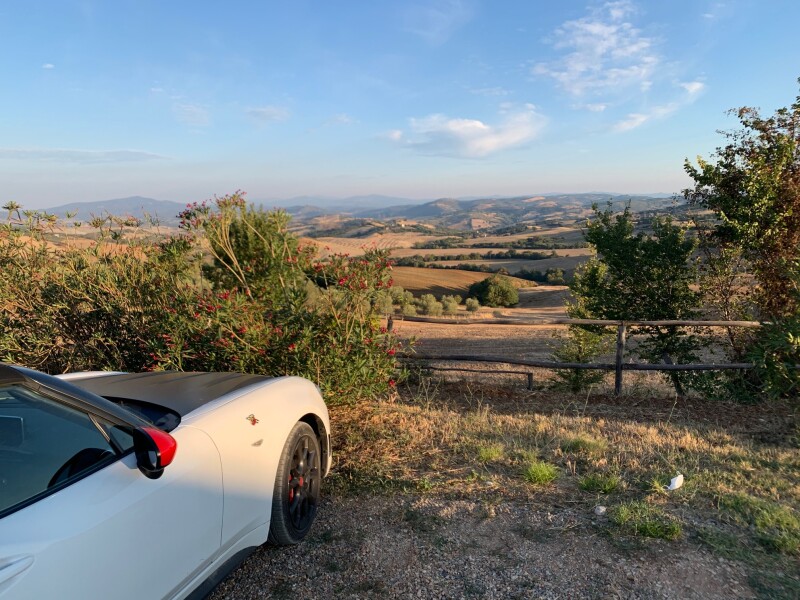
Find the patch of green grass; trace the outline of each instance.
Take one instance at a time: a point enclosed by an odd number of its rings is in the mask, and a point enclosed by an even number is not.
[[[603,439],[598,439],[583,434],[564,439],[560,445],[562,451],[568,453],[582,453],[596,455],[602,454],[607,449],[607,442]]]
[[[661,509],[641,501],[632,501],[620,505],[614,508],[611,513],[611,521],[623,529],[635,535],[644,537],[657,538],[668,540],[674,540],[681,536],[682,530],[680,523]]]
[[[477,448],[477,461],[484,464],[491,462],[495,462],[503,458],[504,452],[504,446],[499,443],[492,443],[494,444],[482,445]]]
[[[583,476],[579,481],[579,486],[581,490],[589,492],[609,494],[615,491],[620,487],[621,479],[615,474],[594,473]]]
[[[735,521],[749,525],[755,528],[757,541],[768,550],[786,554],[800,554],[800,518],[795,511],[786,506],[746,494],[728,494],[720,498],[720,508],[733,517]]]
[[[524,479],[530,483],[536,485],[544,485],[552,482],[558,477],[559,473],[558,468],[554,465],[543,461],[535,460],[530,463],[523,472]]]

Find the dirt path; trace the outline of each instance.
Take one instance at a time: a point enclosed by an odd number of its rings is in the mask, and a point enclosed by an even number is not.
[[[325,499],[312,532],[306,541],[294,548],[261,548],[215,590],[211,600],[262,598],[443,598],[567,598],[720,599],[756,597],[740,565],[711,555],[690,542],[677,544],[654,540],[624,545],[603,534],[603,518],[581,514],[568,507],[552,509],[518,502],[491,504],[459,500],[407,496]]]

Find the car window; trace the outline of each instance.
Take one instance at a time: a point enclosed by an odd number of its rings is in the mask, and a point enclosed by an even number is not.
[[[95,469],[114,460],[132,445],[129,434],[115,426],[99,422],[97,418],[77,409],[20,386],[0,386],[0,515],[21,505],[32,499],[78,479]]]

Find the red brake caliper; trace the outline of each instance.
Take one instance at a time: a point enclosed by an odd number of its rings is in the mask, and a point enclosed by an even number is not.
[[[291,487],[290,486],[289,493],[289,502],[293,502],[292,501],[294,497],[294,489]],[[289,476],[289,484],[291,484],[292,478],[291,473]]]

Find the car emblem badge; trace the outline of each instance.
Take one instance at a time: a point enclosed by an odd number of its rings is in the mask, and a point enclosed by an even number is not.
[[[255,426],[259,421],[260,420],[256,418],[254,414],[249,414],[246,418],[251,424],[251,425]]]

